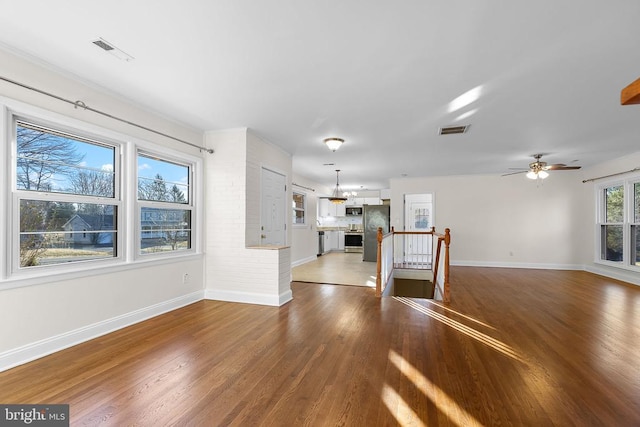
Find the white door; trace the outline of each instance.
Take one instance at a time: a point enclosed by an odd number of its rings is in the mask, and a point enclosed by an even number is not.
[[[430,231],[434,224],[433,215],[433,194],[406,194],[404,206],[405,214],[405,231],[416,231],[423,232]],[[432,247],[432,236],[429,235],[425,236],[407,236],[405,240],[405,262],[422,264],[431,263]]]
[[[286,244],[286,183],[285,176],[264,168],[262,169],[261,202],[261,244],[282,246]]]

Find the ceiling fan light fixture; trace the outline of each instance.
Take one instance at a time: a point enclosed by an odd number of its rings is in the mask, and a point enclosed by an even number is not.
[[[329,138],[325,138],[323,141],[328,148],[334,152],[341,147],[341,146],[344,142],[344,139],[333,137]]]
[[[527,171],[526,177],[533,180],[538,179],[544,179],[548,177],[549,173],[543,170],[537,171],[537,172],[532,170],[528,172]]]

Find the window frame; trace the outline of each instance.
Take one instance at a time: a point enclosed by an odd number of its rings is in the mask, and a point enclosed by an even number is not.
[[[293,190],[292,193],[292,227],[304,227],[307,225],[307,221],[308,215],[307,216],[308,195],[304,192]],[[296,208],[294,198],[296,194],[302,196],[303,208]],[[296,217],[295,212],[303,212],[303,222],[299,223],[295,222]]]
[[[3,254],[0,258],[0,290],[4,290],[111,273],[175,261],[184,261],[201,257],[204,238],[203,214],[204,205],[203,183],[204,155],[189,154],[188,150],[173,149],[164,141],[154,137],[145,139],[65,115],[24,102],[0,96],[0,164],[4,166],[0,170],[0,238]],[[105,258],[17,269],[13,268],[20,258],[17,231],[19,227],[19,198],[16,194],[17,188],[17,141],[15,119],[22,120],[90,140],[106,146],[119,146],[114,156],[114,170],[119,167],[119,173],[115,174],[114,190],[120,198],[115,202],[118,210],[114,226],[117,230],[116,257]],[[135,244],[137,240],[136,219],[136,193],[137,182],[136,165],[138,149],[192,165],[191,174],[191,251],[177,251],[166,256],[136,257]],[[78,196],[61,193],[52,193],[21,190],[29,194],[20,196],[25,200],[65,201]],[[92,196],[83,196],[83,203],[105,203],[103,198]]]
[[[603,182],[595,187],[596,216],[595,233],[594,263],[631,271],[640,272],[640,265],[636,265],[632,258],[634,251],[632,247],[633,241],[631,234],[635,226],[640,227],[640,222],[635,222],[634,196],[634,185],[640,182],[640,174],[633,174],[624,179],[611,180]],[[603,239],[602,227],[608,225],[620,225],[622,228],[622,261],[613,261],[602,258]],[[605,192],[607,188],[621,186],[623,190],[622,222],[607,222],[606,211],[606,197]]]
[[[44,118],[40,116],[16,111],[11,111],[5,119],[7,126],[10,153],[9,157],[11,173],[9,177],[11,191],[10,238],[10,246],[7,252],[8,266],[6,270],[9,277],[28,277],[40,274],[55,274],[74,270],[85,264],[93,266],[115,264],[121,262],[125,251],[121,237],[123,205],[121,186],[122,155],[123,143],[103,134],[93,132],[80,125],[73,126]],[[48,265],[25,267],[20,266],[20,204],[22,200],[68,203],[79,203],[109,205],[114,207],[117,213],[114,228],[115,241],[113,246],[114,256],[91,260],[79,260],[66,263],[56,263]],[[70,193],[41,191],[20,189],[17,184],[18,167],[17,162],[18,156],[17,127],[19,122],[23,122],[64,134],[102,146],[114,149],[113,169],[114,181],[114,197],[74,194]]]
[[[195,201],[197,197],[195,191],[197,163],[175,153],[170,154],[161,152],[144,147],[137,146],[135,150],[135,156],[133,160],[135,167],[135,172],[134,176],[135,188],[133,191],[135,207],[135,228],[134,259],[140,260],[151,259],[160,259],[190,254],[194,254],[199,252],[199,236],[195,232],[197,228],[196,225],[198,218]],[[190,212],[190,245],[188,249],[145,253],[142,252],[142,222],[143,208],[178,210],[185,210]],[[138,159],[140,155],[152,158],[156,160],[187,167],[189,180],[188,187],[187,203],[147,200],[139,199],[138,192],[138,184],[139,180],[138,171]]]

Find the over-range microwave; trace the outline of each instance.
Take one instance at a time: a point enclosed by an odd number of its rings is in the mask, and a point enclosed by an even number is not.
[[[351,216],[362,215],[363,213],[363,207],[361,206],[347,206],[345,209],[345,215],[347,216]]]

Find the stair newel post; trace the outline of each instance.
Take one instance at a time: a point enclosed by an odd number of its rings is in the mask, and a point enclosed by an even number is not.
[[[383,232],[381,227],[378,227],[377,232],[377,257],[376,259],[377,263],[376,270],[376,296],[381,298],[381,283],[382,279],[381,275],[382,257],[381,255],[382,249]]]
[[[445,227],[445,234],[444,238],[445,248],[444,273],[444,279],[443,302],[450,302],[450,294],[449,271],[450,257],[449,253],[450,239],[450,229]]]

